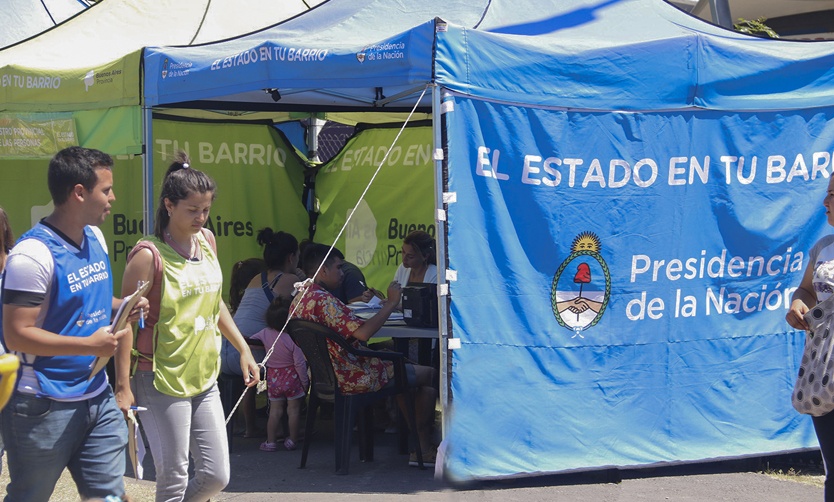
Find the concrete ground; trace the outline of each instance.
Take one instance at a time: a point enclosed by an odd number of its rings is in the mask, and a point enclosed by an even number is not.
[[[396,435],[379,432],[375,435],[375,461],[360,463],[355,443],[351,453],[350,473],[346,476],[336,475],[331,421],[318,421],[306,469],[299,469],[301,451],[262,452],[257,448],[262,439],[233,438],[231,457],[232,481],[214,501],[250,502],[275,500],[288,501],[357,500],[367,501],[400,500],[489,502],[493,501],[604,502],[664,502],[671,501],[694,502],[817,502],[823,499],[819,466],[813,462],[796,468],[796,459],[774,458],[769,461],[752,460],[625,471],[611,470],[589,473],[555,475],[503,481],[482,482],[459,486],[436,480],[432,469],[422,470],[407,466],[407,456],[397,453]],[[154,481],[138,481],[126,475],[127,492],[135,501],[152,501],[154,497]],[[69,502],[79,500],[72,479],[65,473],[51,500]],[[786,476],[781,479],[761,472],[792,469],[810,472],[810,476]],[[8,476],[5,464],[0,479],[0,495],[4,495]],[[151,479],[153,468],[149,458],[144,463]],[[805,462],[810,456],[798,456],[800,462]]]

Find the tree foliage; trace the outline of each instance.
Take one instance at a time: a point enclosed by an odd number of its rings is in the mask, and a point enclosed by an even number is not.
[[[733,26],[736,31],[756,36],[766,36],[775,39],[779,38],[779,35],[771,28],[765,24],[766,18],[762,17],[755,20],[747,20],[741,17]]]

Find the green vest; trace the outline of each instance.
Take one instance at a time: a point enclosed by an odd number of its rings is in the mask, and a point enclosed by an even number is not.
[[[178,397],[190,397],[206,391],[215,383],[219,373],[219,356],[218,349],[220,332],[218,325],[222,285],[222,272],[215,254],[201,232],[198,237],[203,257],[202,261],[190,261],[183,257],[167,244],[154,237],[149,237],[160,252],[163,268],[159,319],[154,328],[153,372],[155,388],[162,393]]]

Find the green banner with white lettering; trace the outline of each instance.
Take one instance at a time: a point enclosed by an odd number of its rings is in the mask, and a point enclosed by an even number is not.
[[[34,68],[17,65],[11,65],[0,68],[0,110],[31,112],[65,111],[115,107],[140,104],[139,72],[141,51],[136,51],[111,62],[95,67],[57,70]]]
[[[19,115],[0,114],[0,158],[49,158],[56,152],[66,147],[78,144],[75,123],[70,112],[57,114]]]
[[[407,127],[394,145],[394,141],[401,127],[384,127],[364,129],[351,138],[341,152],[322,167],[316,178],[316,188],[321,214],[317,221],[316,242],[332,244],[379,164],[382,168],[352,218],[349,225],[336,244],[347,260],[362,269],[368,285],[384,291],[392,279],[401,260],[402,239],[412,230],[421,229],[435,236],[434,203],[434,165],[432,157],[432,128],[427,126]]]
[[[306,237],[309,220],[307,212],[301,201],[303,183],[304,163],[288,140],[271,125],[222,122],[179,121],[154,118],[153,125],[154,192],[158,195],[163,177],[177,150],[183,150],[189,154],[193,167],[209,174],[217,184],[217,192],[206,227],[210,228],[216,237],[219,256],[224,275],[224,297],[228,292],[229,276],[234,262],[252,257],[262,257],[264,251],[256,242],[257,231],[265,227],[288,232],[300,240]],[[136,239],[132,238],[130,244],[134,244]]]

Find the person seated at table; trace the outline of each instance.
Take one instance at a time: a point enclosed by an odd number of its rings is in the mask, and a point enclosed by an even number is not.
[[[403,241],[402,248],[402,261],[395,274],[394,280],[402,286],[406,286],[410,283],[437,283],[436,247],[435,240],[431,235],[424,231],[414,230],[407,235]],[[396,306],[401,307],[400,302]]]
[[[343,260],[342,270],[344,278],[341,285],[337,288],[328,290],[341,301],[346,304],[358,302],[367,302],[373,298],[377,291],[367,286],[365,277],[361,269],[352,263],[345,261],[344,255],[339,249],[334,247],[331,253]]]
[[[372,288],[367,287],[365,277],[361,269],[352,263],[345,261],[344,255],[338,248],[334,247],[332,253],[343,260],[343,264],[342,268],[344,276],[342,284],[337,288],[327,290],[345,304],[370,301],[375,295],[384,299],[384,295],[380,292]],[[299,245],[300,252],[302,257],[304,256],[304,251],[309,245],[317,244],[312,241],[306,240]],[[303,258],[299,266],[303,267]]]
[[[343,279],[343,260],[331,252],[328,246],[320,244],[311,244],[305,248],[303,260],[303,272],[313,280],[294,298],[291,310],[293,317],[315,322],[326,326],[343,337],[358,348],[363,341],[368,341],[383,325],[395,308],[401,296],[401,285],[393,280],[387,290],[389,299],[374,316],[366,320],[360,319],[342,302],[327,290],[338,287]],[[343,393],[373,392],[393,383],[393,363],[375,358],[361,358],[348,353],[336,344],[328,343],[340,389]],[[435,372],[432,367],[410,364],[405,364],[409,385],[417,389],[415,397],[416,427],[425,466],[434,465],[436,449],[431,440],[431,436],[437,392],[432,384]],[[416,453],[409,458],[409,465],[417,465]],[[400,407],[404,409],[403,396],[398,396]]]

